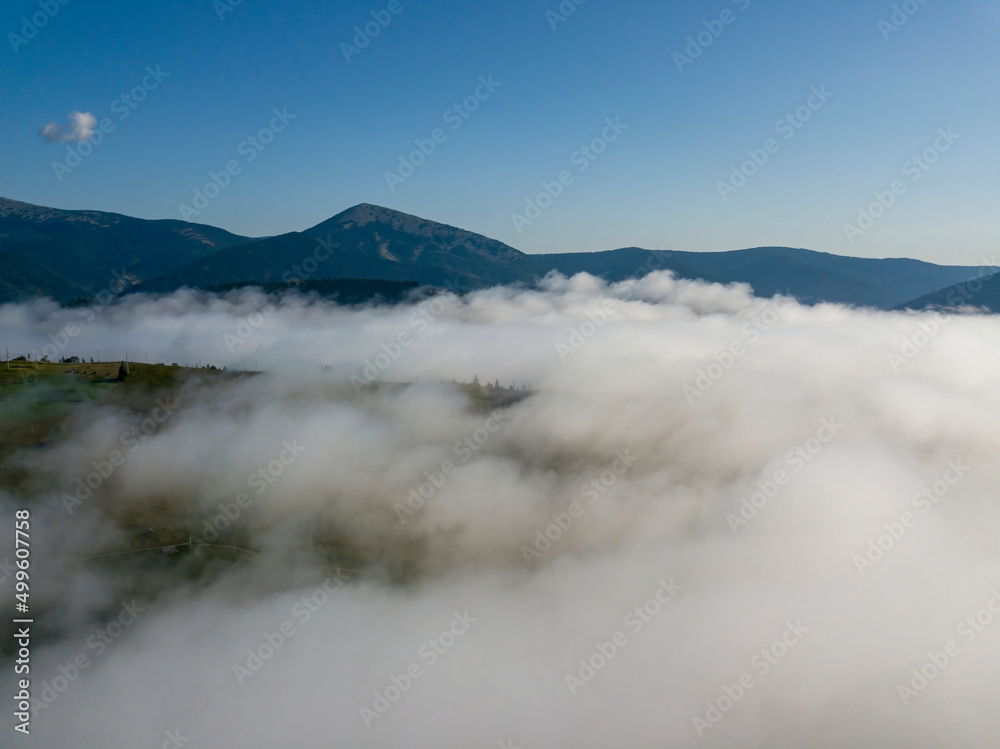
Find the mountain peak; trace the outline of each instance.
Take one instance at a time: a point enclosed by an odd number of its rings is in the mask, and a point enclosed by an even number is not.
[[[502,242],[459,228],[369,203],[360,203],[305,231],[303,235],[336,241],[347,253],[366,256],[404,266],[437,268],[473,279],[480,285],[495,283],[502,279],[530,281],[537,275],[537,270],[527,256]]]
[[[356,205],[341,212],[338,217],[349,217],[358,219],[367,218],[374,220],[383,220],[390,217],[401,215],[409,215],[380,205],[365,202]]]
[[[362,202],[303,232],[308,235],[321,235],[334,230],[360,228],[370,224],[384,225],[398,231],[421,236],[428,236],[442,229],[449,229],[455,232],[464,232],[472,237],[472,233],[378,205]]]

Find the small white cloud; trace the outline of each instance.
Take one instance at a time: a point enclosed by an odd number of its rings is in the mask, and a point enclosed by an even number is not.
[[[60,127],[56,122],[51,122],[40,130],[39,134],[48,142],[66,142],[70,141],[81,142],[88,139],[93,135],[97,122],[97,118],[89,112],[73,111],[70,115],[70,122]]]

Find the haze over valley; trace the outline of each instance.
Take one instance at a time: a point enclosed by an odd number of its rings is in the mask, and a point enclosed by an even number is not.
[[[1000,14],[987,0],[822,4],[725,0],[657,4],[515,0],[503,4],[397,0],[297,3],[229,0],[165,5],[13,0],[0,11],[4,76],[0,101],[0,689],[0,745],[64,749],[392,748],[993,749],[999,729],[995,665],[1000,655],[1000,272],[995,177],[1000,161],[994,75]]]

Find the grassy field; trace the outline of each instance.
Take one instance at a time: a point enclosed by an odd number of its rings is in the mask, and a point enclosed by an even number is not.
[[[11,361],[0,363],[0,461],[19,448],[47,443],[60,432],[67,433],[67,421],[81,405],[89,403],[140,411],[152,406],[159,395],[173,392],[191,377],[215,377],[229,373],[219,370],[190,368],[157,364],[129,363],[126,381],[119,382],[120,362],[109,362],[70,364],[42,362]]]
[[[112,409],[141,416],[154,407],[157,399],[174,395],[189,379],[198,378],[207,384],[221,385],[252,373],[233,372],[211,368],[200,369],[158,364],[128,363],[127,376],[119,381],[121,362],[80,363],[76,364],[13,361],[0,363],[0,487],[18,497],[29,506],[46,478],[32,475],[17,458],[18,451],[41,448],[59,442],[87,424],[87,406]],[[110,517],[128,540],[125,548],[113,550],[97,563],[122,570],[156,568],[168,561],[161,547],[189,543],[195,530],[192,515],[183,498],[171,498],[126,508],[103,505],[98,491],[90,504]],[[190,546],[178,546],[178,554],[170,555],[175,566],[179,561],[189,574],[195,574],[215,558],[229,558],[243,553],[221,545],[239,545],[238,539],[219,539],[220,548],[210,546],[198,551],[196,564],[183,563],[184,558],[193,550]],[[46,487],[50,490],[65,491],[68,487]]]
[[[183,385],[197,379],[205,388],[225,387],[255,373],[167,365],[130,363],[124,380],[119,380],[120,362],[64,364],[16,361],[0,363],[0,488],[29,506],[40,496],[66,496],[73,490],[41,472],[29,469],[25,456],[71,438],[89,425],[99,409],[113,409],[137,421],[155,407],[158,397],[176,402]],[[196,579],[249,559],[256,553],[244,521],[215,534],[207,534],[200,498],[169,495],[148,498],[144,503],[116,503],[106,491],[98,490],[76,512],[100,513],[119,529],[122,540],[82,561],[129,582],[130,593],[150,599],[171,579]],[[326,524],[316,524],[318,529],[308,543],[331,570],[340,567],[356,572],[374,563],[396,580],[403,581],[413,573],[410,561],[418,556],[416,548],[364,549]],[[526,397],[527,392],[460,384],[472,410],[481,413]],[[409,387],[406,383],[376,383],[372,390]],[[312,389],[301,397],[325,397]]]

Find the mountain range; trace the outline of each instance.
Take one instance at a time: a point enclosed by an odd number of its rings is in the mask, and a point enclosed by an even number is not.
[[[599,252],[530,255],[483,235],[370,204],[359,204],[311,228],[268,238],[243,237],[212,226],[173,220],[146,220],[97,211],[66,211],[0,198],[0,303],[47,295],[60,302],[91,297],[103,290],[139,292],[169,292],[185,286],[197,288],[334,279],[364,279],[405,282],[464,290],[511,283],[532,284],[552,270],[568,275],[585,272],[613,281],[641,275],[651,269],[673,271],[679,278],[748,283],[759,296],[789,293],[806,303],[832,302],[886,309],[949,305],[949,290],[978,276],[978,267],[944,266],[916,260],[855,258],[786,247],[763,247],[720,252],[653,251],[633,247]],[[1000,311],[1000,277],[988,287],[967,303]]]

